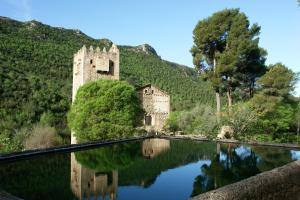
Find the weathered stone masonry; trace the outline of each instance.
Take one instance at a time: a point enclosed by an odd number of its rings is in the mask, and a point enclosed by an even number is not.
[[[74,101],[78,88],[87,82],[100,79],[119,80],[119,51],[116,45],[114,43],[107,53],[104,47],[101,51],[98,46],[95,50],[92,46],[88,49],[84,46],[74,55],[73,66],[73,82],[72,101]]]
[[[144,118],[144,125],[145,129],[149,132],[153,131],[154,132],[158,132],[162,130],[166,122],[168,116],[170,112],[170,96],[166,93],[150,84],[148,84],[138,89],[139,96],[142,102],[145,113],[146,111]]]

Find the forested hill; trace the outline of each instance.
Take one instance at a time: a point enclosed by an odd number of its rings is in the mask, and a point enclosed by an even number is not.
[[[22,22],[17,21],[4,17],[0,17],[0,128],[0,133],[4,131],[8,131],[39,122],[42,115],[56,127],[64,129],[66,126],[66,114],[69,109],[71,101],[72,73],[72,68],[73,54],[84,45],[89,46],[109,47],[112,44],[110,40],[104,39],[97,40],[90,37],[78,30],[74,30],[61,28],[55,28],[36,21]],[[141,45],[136,47],[126,46],[119,46],[120,50],[120,67],[122,80],[126,80],[137,86],[149,83],[156,85],[170,94],[172,98],[172,110],[182,110],[190,108],[197,104],[213,104],[213,95],[210,86],[196,77],[196,73],[191,68],[162,60],[151,46],[147,45]]]

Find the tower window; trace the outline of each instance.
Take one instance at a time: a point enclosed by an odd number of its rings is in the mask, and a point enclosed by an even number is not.
[[[152,125],[152,117],[150,116],[145,116],[145,125],[150,126]]]
[[[90,63],[91,64],[93,64],[93,60],[91,58]]]

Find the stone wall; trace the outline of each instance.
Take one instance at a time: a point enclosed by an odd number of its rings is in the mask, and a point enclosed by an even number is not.
[[[300,160],[288,164],[284,166],[265,172],[233,184],[225,186],[215,190],[205,193],[199,195],[195,197],[191,198],[191,200],[241,200],[255,200],[253,199],[262,200],[300,200]]]
[[[166,93],[157,88],[150,84],[142,87],[138,90],[139,96],[141,100],[143,105],[143,109],[144,109],[146,113],[145,118],[146,116],[147,116],[151,118],[151,124],[147,124],[146,119],[146,118],[144,120],[145,129],[149,132],[153,131],[157,132],[162,130],[165,124],[170,111],[170,96]]]

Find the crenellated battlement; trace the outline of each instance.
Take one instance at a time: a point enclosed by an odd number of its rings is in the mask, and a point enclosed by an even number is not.
[[[106,53],[107,54],[119,54],[119,50],[115,44],[113,44],[109,50],[110,51],[107,51],[105,46],[102,50],[98,47],[94,48],[93,46],[90,46],[88,49],[85,45],[74,54],[74,58],[79,55],[83,54],[87,54],[91,55],[96,54],[102,54]]]

